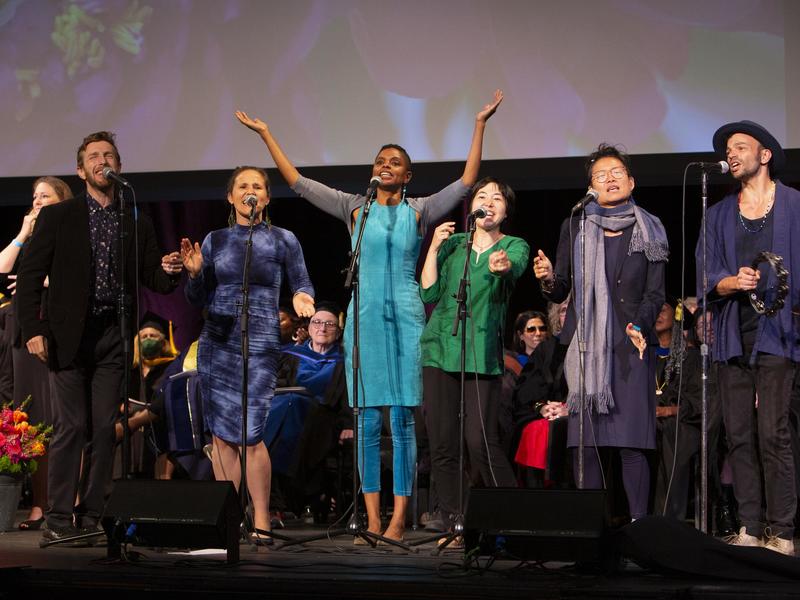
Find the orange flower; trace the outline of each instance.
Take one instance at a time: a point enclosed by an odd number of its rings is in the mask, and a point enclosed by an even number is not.
[[[15,428],[18,432],[23,433],[27,430],[28,430],[30,426],[28,422],[27,421],[23,421],[21,422],[16,424]]]
[[[27,421],[29,415],[25,412],[20,410],[14,410],[13,413],[13,422],[15,423],[19,423],[25,421]]]
[[[45,447],[43,443],[39,442],[36,442],[32,445],[31,450],[33,455],[36,456],[40,456],[44,454],[45,452]]]

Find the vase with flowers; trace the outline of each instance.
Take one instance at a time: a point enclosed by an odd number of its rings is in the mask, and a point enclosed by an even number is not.
[[[37,459],[45,454],[52,431],[52,427],[41,424],[30,424],[25,408],[30,401],[30,396],[16,409],[9,404],[0,407],[0,531],[5,531],[11,527],[19,501],[24,475],[35,473],[37,466]]]

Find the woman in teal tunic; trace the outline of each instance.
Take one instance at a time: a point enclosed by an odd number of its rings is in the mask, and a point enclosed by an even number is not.
[[[389,539],[402,540],[416,459],[416,439],[414,429],[414,408],[421,403],[421,374],[419,340],[424,324],[424,313],[415,276],[415,268],[424,235],[428,228],[454,208],[478,177],[485,124],[502,100],[502,92],[497,90],[493,101],[477,114],[471,145],[462,177],[439,192],[428,197],[408,198],[405,190],[412,177],[410,158],[403,148],[394,144],[383,145],[374,161],[371,174],[380,180],[364,233],[359,274],[360,375],[358,399],[361,409],[359,465],[370,533],[381,533],[379,506],[380,478],[380,439],[382,407],[389,405],[393,445],[394,510],[391,522],[382,534]],[[319,208],[341,219],[347,225],[354,243],[366,196],[338,191],[302,176],[284,154],[264,122],[237,111],[239,121],[260,135],[282,175],[293,190]],[[347,366],[348,392],[352,391],[352,304],[348,310],[344,344]]]
[[[498,415],[503,369],[503,338],[507,307],[517,279],[525,271],[529,255],[529,246],[523,239],[503,234],[500,227],[513,213],[515,194],[509,186],[492,177],[487,177],[475,184],[471,191],[471,212],[482,207],[487,215],[477,219],[474,238],[469,260],[469,281],[467,303],[465,374],[465,444],[475,483],[486,487],[516,487],[516,479],[499,441]],[[458,306],[455,295],[458,291],[466,257],[465,233],[455,234],[455,222],[445,222],[436,228],[421,274],[421,295],[424,302],[437,304],[421,338],[426,429],[429,437],[432,469],[442,514],[451,523],[458,511],[460,427],[458,418],[460,403],[461,335],[453,336],[451,332]]]

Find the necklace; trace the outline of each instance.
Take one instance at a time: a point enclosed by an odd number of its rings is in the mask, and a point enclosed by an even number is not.
[[[738,212],[739,220],[741,225],[746,232],[751,234],[755,234],[759,232],[763,229],[774,202],[775,192],[775,182],[773,181],[772,183],[770,196],[760,223],[756,229],[749,228],[745,221],[740,208]],[[741,192],[739,197],[741,201]]]
[[[495,245],[503,236],[501,236],[494,240],[490,240],[488,244],[482,245],[477,243],[473,241],[472,247],[476,255],[475,260],[476,264],[478,263],[480,255],[485,251]]]
[[[667,384],[668,380],[665,373],[663,374],[664,376],[663,382],[659,382],[658,368],[657,366],[655,378],[656,388],[655,394],[659,396],[663,394],[663,390]],[[665,354],[661,353],[662,348],[659,346],[657,349],[657,355],[659,360],[665,360],[669,358],[669,349],[664,349],[668,352]]]

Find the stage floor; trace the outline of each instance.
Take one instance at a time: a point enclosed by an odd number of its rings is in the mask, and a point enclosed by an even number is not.
[[[652,573],[624,560],[618,573],[584,572],[567,563],[536,564],[515,560],[480,557],[465,564],[463,550],[446,550],[437,556],[434,541],[418,547],[414,552],[383,546],[375,548],[354,545],[349,535],[281,549],[279,541],[273,548],[254,548],[242,543],[239,564],[226,565],[224,554],[190,555],[152,548],[132,547],[140,555],[137,561],[107,561],[105,543],[92,548],[39,547],[40,532],[13,531],[0,534],[0,598],[18,598],[20,592],[31,598],[64,597],[80,593],[80,598],[211,598],[226,597],[305,598],[483,598],[764,598],[800,597],[800,583],[744,583],[740,581],[703,580],[696,577],[667,577]],[[284,535],[299,537],[326,531],[319,528],[299,527],[280,530]],[[423,538],[430,533],[409,531],[407,541]]]

